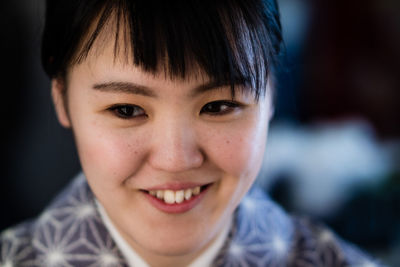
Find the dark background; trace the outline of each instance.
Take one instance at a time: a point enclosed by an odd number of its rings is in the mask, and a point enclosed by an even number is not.
[[[391,265],[400,265],[400,178],[399,174],[400,98],[400,0],[377,0],[355,1],[333,0],[280,0],[287,53],[284,68],[278,71],[276,115],[271,127],[271,132],[283,123],[291,125],[295,133],[307,131],[314,134],[316,124],[332,125],[331,129],[342,122],[351,123],[356,119],[368,125],[370,140],[374,147],[384,149],[388,164],[385,170],[378,173],[373,187],[358,187],[350,192],[341,206],[330,214],[313,213],[312,209],[300,208],[293,203],[291,175],[283,175],[265,188],[288,210],[294,212],[305,211],[332,226],[341,236],[358,244]],[[58,125],[50,99],[50,84],[40,65],[40,36],[43,24],[44,1],[36,0],[1,1],[0,27],[1,31],[1,114],[3,119],[1,124],[2,144],[0,191],[0,230],[26,219],[36,216],[55,195],[80,169],[71,133]],[[354,157],[350,165],[356,165],[358,159]],[[334,160],[336,153],[329,153]],[[335,142],[334,138],[325,142]]]

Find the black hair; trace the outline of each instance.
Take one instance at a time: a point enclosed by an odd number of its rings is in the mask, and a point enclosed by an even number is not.
[[[138,0],[46,0],[46,20],[42,43],[42,63],[45,71],[50,78],[63,77],[71,65],[78,64],[85,59],[97,38],[112,17],[116,23],[114,53],[118,52],[122,24],[126,49],[131,49],[129,54],[133,56],[132,62],[147,72],[155,74],[162,65],[171,78],[185,78],[189,71],[196,68],[202,70],[210,79],[219,84],[230,84],[233,92],[234,85],[239,84],[248,85],[258,98],[265,90],[267,78],[273,68],[278,62],[282,39],[278,8],[276,0],[189,0],[172,1]]]

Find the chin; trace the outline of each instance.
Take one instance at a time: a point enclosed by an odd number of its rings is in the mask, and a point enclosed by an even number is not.
[[[156,242],[150,244],[149,243],[147,248],[155,253],[159,255],[166,256],[182,256],[195,253],[200,251],[203,245],[204,240],[199,241],[197,240],[185,240],[173,239],[175,240],[170,240],[167,242],[163,242],[159,239],[156,244]]]

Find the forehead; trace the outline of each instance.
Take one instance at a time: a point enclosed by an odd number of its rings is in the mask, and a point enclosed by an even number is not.
[[[118,20],[117,16],[113,15],[103,24],[101,30],[97,31],[100,18],[96,18],[93,22],[82,40],[77,53],[76,58],[68,68],[72,69],[79,66],[83,66],[89,71],[93,73],[97,72],[105,74],[110,72],[129,73],[133,73],[138,76],[143,80],[148,80],[161,79],[174,81],[201,82],[210,82],[214,79],[208,75],[199,65],[195,60],[187,59],[190,64],[186,64],[184,73],[179,73],[175,70],[171,70],[171,66],[170,62],[177,59],[171,59],[167,53],[163,55],[158,55],[157,65],[154,69],[149,67],[145,63],[135,62],[133,49],[129,34],[130,30],[125,20]],[[215,81],[215,83],[225,84],[227,81]]]
[[[267,55],[263,40],[249,38],[251,31],[256,31],[257,27],[250,26],[250,18],[246,18],[239,8],[230,9],[219,5],[212,5],[210,9],[214,9],[216,18],[203,18],[199,21],[193,20],[193,14],[178,13],[173,16],[163,16],[156,12],[150,14],[150,18],[145,17],[149,11],[123,9],[115,7],[109,11],[105,8],[99,11],[89,24],[71,58],[65,72],[67,78],[70,71],[82,65],[88,66],[92,73],[102,67],[103,73],[108,74],[107,68],[114,71],[126,72],[130,71],[143,72],[149,79],[162,77],[166,80],[177,81],[190,81],[194,80],[207,81],[223,85],[230,85],[232,94],[238,86],[252,93],[257,99],[265,94],[267,85],[268,76]],[[155,16],[156,13],[163,18]]]
[[[113,8],[108,13],[104,10],[99,12],[90,23],[78,46],[70,63],[69,67],[87,61],[96,61],[99,56],[107,55],[109,60],[125,66],[136,66],[147,72],[154,74],[162,73],[172,79],[187,78],[193,76],[206,76],[210,79],[220,83],[240,84],[266,80],[263,73],[266,67],[257,67],[257,60],[263,61],[263,54],[256,57],[249,42],[249,31],[243,17],[236,14],[243,23],[227,22],[222,13],[229,12],[217,4],[219,17],[206,22],[194,22],[190,14],[180,14],[159,18],[153,13],[151,18],[147,18],[140,10],[130,11],[123,9]],[[258,85],[252,89],[258,90]],[[237,8],[236,13],[240,13]]]
[[[79,77],[86,76],[94,82],[103,83],[113,83],[115,84],[127,82],[132,82],[141,86],[147,86],[153,88],[159,88],[163,86],[179,85],[179,87],[193,87],[202,84],[208,84],[216,87],[228,84],[215,82],[201,69],[192,67],[189,72],[187,71],[185,77],[177,76],[169,76],[168,65],[160,65],[155,72],[146,71],[142,66],[134,64],[131,57],[128,55],[130,51],[125,51],[124,47],[119,47],[116,53],[114,40],[107,35],[104,31],[99,37],[98,41],[94,43],[92,48],[85,59],[71,67],[68,77],[71,77],[72,74],[78,74]]]
[[[229,92],[229,84],[213,81],[205,72],[198,68],[193,68],[187,73],[185,77],[175,76],[171,78],[168,74],[168,65],[160,66],[158,72],[151,72],[147,71],[142,67],[134,64],[130,57],[126,56],[124,47],[119,47],[116,53],[114,40],[110,36],[112,33],[113,28],[106,28],[106,31],[100,33],[97,40],[92,47],[85,59],[71,67],[68,77],[69,81],[69,85],[75,86],[79,82],[85,81],[85,84],[92,88],[97,89],[91,92],[122,92],[127,93],[132,92],[155,97],[165,94],[173,96],[178,93],[190,98],[197,96],[204,92],[214,93],[223,92]],[[235,91],[240,88],[237,85]]]

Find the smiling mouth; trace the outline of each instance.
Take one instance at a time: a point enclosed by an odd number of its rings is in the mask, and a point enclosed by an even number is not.
[[[175,204],[179,204],[187,202],[195,198],[208,188],[211,184],[212,183],[201,186],[196,186],[196,187],[179,190],[173,190],[169,189],[165,190],[149,190],[151,191],[144,190],[140,190],[143,192],[154,198],[156,198],[160,201],[162,201],[166,204],[172,205]]]

